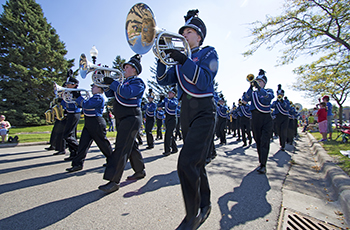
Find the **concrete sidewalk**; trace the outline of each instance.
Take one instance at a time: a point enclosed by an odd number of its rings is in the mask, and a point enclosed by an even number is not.
[[[123,175],[121,187],[117,192],[107,195],[96,188],[106,182],[102,180],[105,159],[94,143],[90,149],[83,170],[73,173],[66,173],[64,169],[70,167],[70,163],[63,161],[64,156],[52,156],[53,151],[45,151],[43,145],[28,145],[21,143],[16,147],[0,148],[0,229],[171,229],[175,229],[182,219],[185,213],[179,181],[177,175],[176,168],[178,153],[163,158],[163,141],[156,141],[155,148],[147,151],[144,145],[140,147],[146,164],[146,178],[138,181],[128,181],[124,179],[134,172],[128,163]],[[271,143],[266,175],[261,175],[255,171],[258,164],[255,143],[250,147],[242,147],[242,143],[229,135],[225,146],[217,147],[218,156],[206,167],[212,192],[211,197],[213,207],[210,216],[200,229],[285,229],[291,212],[314,218],[318,221],[330,223],[336,229],[348,227],[344,217],[348,218],[347,188],[349,179],[346,175],[341,180],[336,172],[340,168],[322,156],[318,159],[313,153],[318,143],[310,142],[306,134],[300,137],[295,148],[289,145],[285,152],[279,151],[278,139],[274,139]],[[183,142],[178,141],[180,150]]]

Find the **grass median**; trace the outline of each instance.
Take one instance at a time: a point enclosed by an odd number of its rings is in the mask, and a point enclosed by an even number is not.
[[[346,143],[342,143],[342,137],[341,132],[337,131],[332,133],[332,140],[330,140],[323,142],[319,142],[323,148],[327,151],[328,154],[336,158],[338,162],[338,166],[343,169],[343,171],[350,175],[350,158],[341,154],[340,150],[346,150],[344,151],[350,150],[350,140]],[[323,136],[319,133],[314,132],[316,133],[311,133],[315,138],[317,140],[321,140]]]

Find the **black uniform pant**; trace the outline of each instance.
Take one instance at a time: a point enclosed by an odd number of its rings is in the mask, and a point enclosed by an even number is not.
[[[161,119],[157,119],[157,139],[162,139],[162,126],[163,120]]]
[[[252,113],[252,128],[254,140],[255,140],[259,158],[259,162],[261,166],[266,166],[266,164],[269,152],[270,144],[270,138],[272,131],[272,119],[270,113],[262,113],[257,110],[253,110]]]
[[[55,118],[55,123],[54,123],[52,131],[51,130],[50,140],[49,142],[51,147],[55,147],[57,138],[58,137],[57,133],[58,134],[59,123],[60,121],[56,119]]]
[[[110,143],[106,136],[106,123],[104,118],[100,117],[89,117],[85,116],[85,124],[81,136],[78,148],[77,154],[72,162],[72,166],[83,166],[87,153],[93,141],[95,142],[101,151],[106,157],[108,163],[108,159],[112,153],[112,148]]]
[[[241,117],[239,116],[237,116],[236,123],[236,127],[237,133],[239,140],[241,137]]]
[[[135,172],[142,172],[145,167],[143,159],[141,154],[138,148],[138,144],[136,142],[136,136],[139,131],[142,122],[141,113],[138,115],[132,115],[121,118],[120,121],[118,118],[118,123],[115,149],[112,154],[108,160],[107,166],[105,170],[104,177],[102,177],[106,180],[113,181],[119,183],[121,179],[124,169],[129,158],[131,166]]]
[[[206,159],[209,153],[211,144],[213,139],[215,124],[215,115],[216,107],[213,98],[195,98],[184,94],[182,97],[181,120],[184,144],[180,152],[178,162],[178,175],[180,180],[186,211],[186,220],[188,221],[192,218],[198,215],[200,208],[210,205],[210,189],[205,168]]]
[[[236,136],[236,131],[237,127],[236,129],[237,123],[237,119],[232,118],[232,126],[233,136]]]
[[[154,139],[152,134],[152,130],[154,126],[155,120],[155,118],[153,117],[146,116],[145,132],[146,132],[147,145],[150,147],[154,147]]]
[[[178,136],[180,140],[182,139],[181,128],[181,122],[179,116],[177,119],[177,122],[175,130],[175,140],[176,140]]]
[[[218,122],[217,126],[218,124],[217,131],[218,136],[220,139],[220,144],[226,144],[226,118],[221,118],[223,117],[218,116]]]
[[[276,130],[275,131],[279,137],[280,145],[283,148],[285,148],[285,146],[287,138],[287,133],[288,129],[289,119],[287,115],[284,115],[279,113],[277,114],[276,115],[275,122],[275,126]]]
[[[293,144],[294,134],[294,124],[295,124],[293,119],[289,119],[288,125],[287,138],[287,143],[292,145]]]
[[[251,131],[251,119],[244,116],[242,116],[241,119],[241,127],[242,139],[245,144],[246,144],[247,139],[247,137],[250,143],[252,142]]]
[[[56,134],[55,142],[52,144],[51,145],[55,146],[55,150],[58,151],[65,151],[66,145],[66,143],[63,137],[64,132],[67,119],[59,120],[61,121],[57,120],[55,121],[56,131],[55,130]]]
[[[174,134],[174,130],[176,126],[176,117],[177,116],[173,115],[166,114],[165,124],[166,128],[164,143],[164,149],[165,153],[168,153],[172,151],[175,152],[178,150],[177,147],[175,140]]]
[[[69,113],[68,112],[66,120],[67,119],[63,136],[68,146],[70,152],[70,156],[75,157],[77,153],[79,143],[78,143],[76,135],[77,131],[77,126],[79,122],[81,113]]]

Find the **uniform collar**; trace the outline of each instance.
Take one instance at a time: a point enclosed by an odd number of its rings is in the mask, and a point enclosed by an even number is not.
[[[191,53],[193,54],[199,51],[201,49],[198,47],[193,47],[195,48],[191,49]]]

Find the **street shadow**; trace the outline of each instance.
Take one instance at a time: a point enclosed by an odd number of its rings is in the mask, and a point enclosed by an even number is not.
[[[231,150],[227,150],[223,152],[228,156],[240,154],[238,155],[247,155],[245,154],[245,150],[246,150],[250,148],[250,146],[244,146],[246,147],[240,146],[238,147],[237,147]]]
[[[101,167],[97,167],[85,170],[79,171],[75,173],[62,172],[57,174],[40,177],[39,177],[28,179],[23,180],[11,183],[4,184],[0,185],[0,194],[13,191],[20,189],[32,187],[39,185],[45,184],[64,179],[75,176],[84,176],[85,174],[94,172],[95,173],[104,173],[104,167],[100,166]]]
[[[66,163],[65,161],[61,160],[57,161],[54,161],[42,163],[34,164],[30,165],[26,165],[17,167],[1,169],[0,172],[0,174],[3,174],[18,171],[28,169],[39,167],[41,167],[53,165],[62,164]]]
[[[267,192],[271,189],[267,178],[265,174],[260,174],[254,170],[246,175],[243,179],[239,187],[235,187],[232,192],[227,193],[222,196],[218,199],[218,204],[221,212],[220,229],[231,229],[237,226],[245,223],[265,216],[271,212],[271,205],[267,202],[266,197]]]
[[[128,198],[134,196],[140,195],[145,193],[155,191],[161,188],[180,184],[179,178],[176,170],[175,170],[168,174],[164,174],[156,175],[150,178],[146,184],[137,190],[125,193],[122,197]]]
[[[94,190],[83,194],[68,198],[44,204],[11,216],[3,219],[0,222],[0,229],[42,229],[58,222],[67,217],[76,211],[87,205],[93,203],[106,196],[105,194],[98,190]]]
[[[273,156],[269,157],[269,159],[275,162],[276,162],[277,166],[280,167],[284,167],[284,165],[288,165],[290,160],[291,160],[291,157],[287,152],[280,150],[276,152]]]
[[[0,164],[6,163],[10,163],[23,161],[37,159],[43,158],[52,157],[52,155],[43,155],[39,156],[27,157],[14,159],[4,160],[0,160]]]
[[[30,151],[22,152],[14,153],[10,153],[0,154],[0,157],[13,156],[20,155],[29,154],[41,152],[45,151],[46,152],[45,150],[38,150],[34,151]]]

